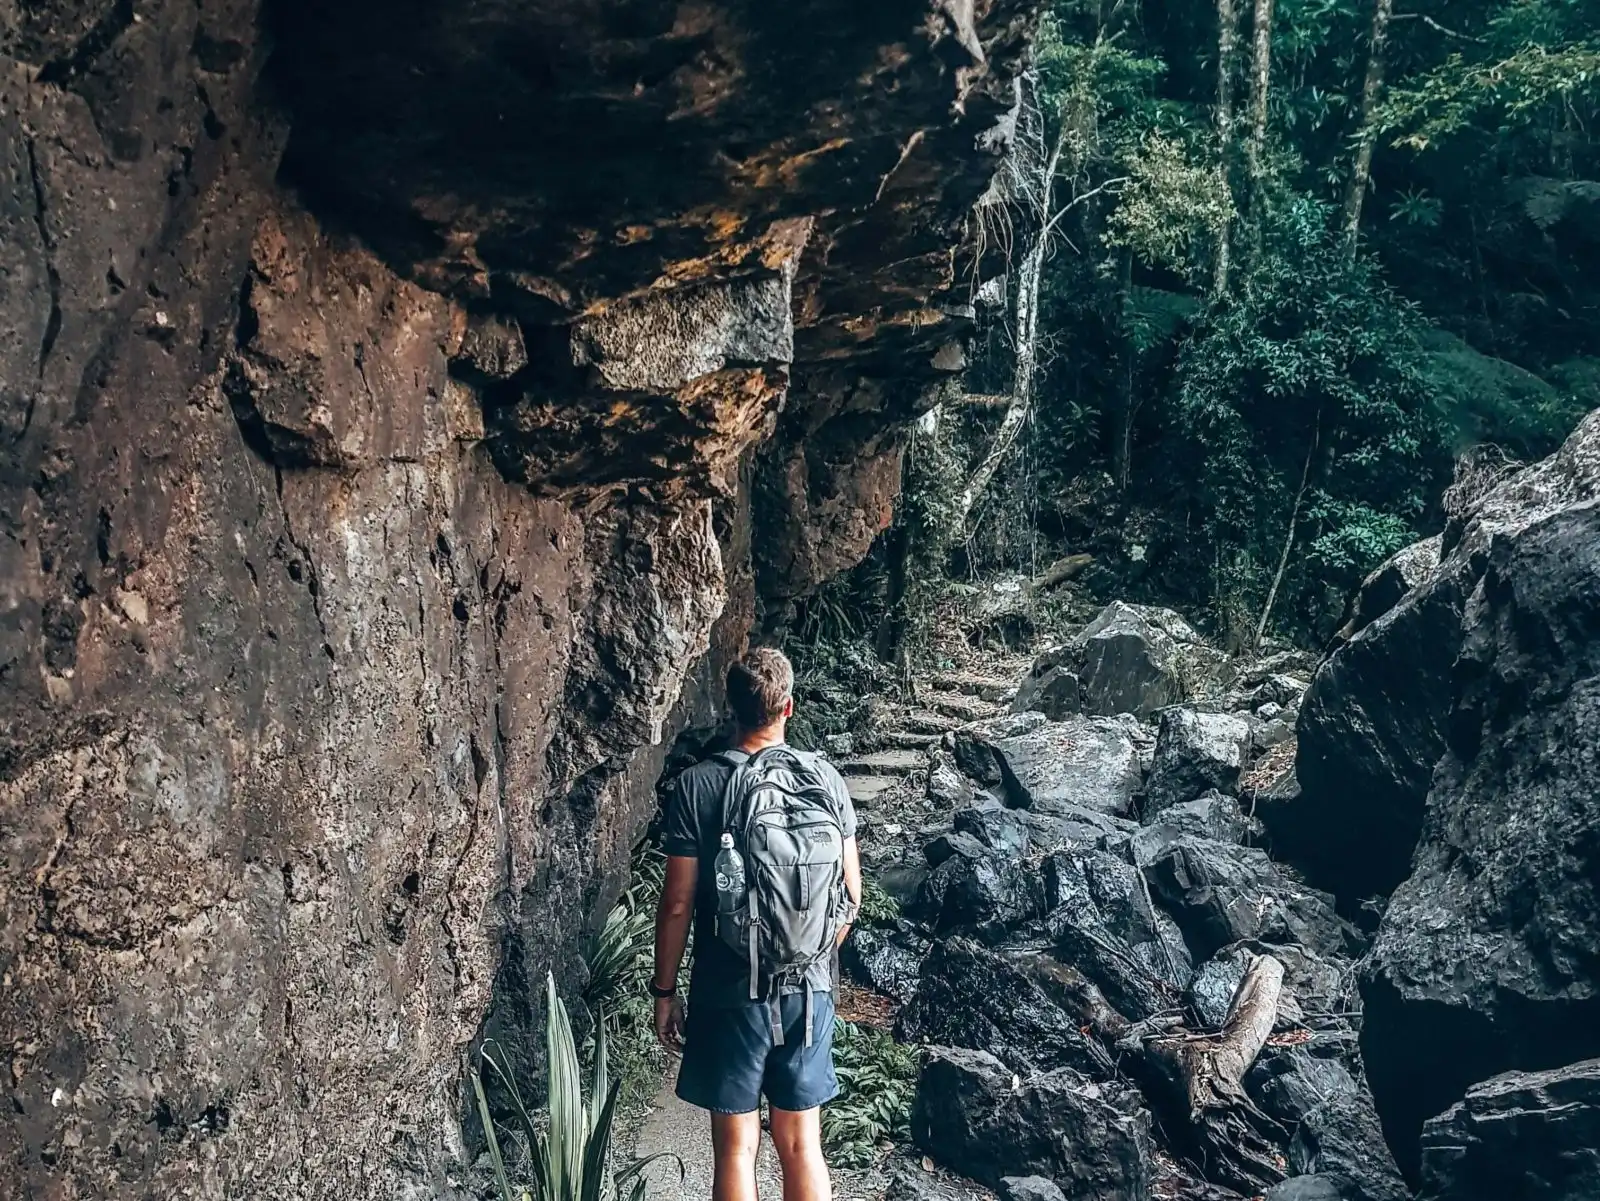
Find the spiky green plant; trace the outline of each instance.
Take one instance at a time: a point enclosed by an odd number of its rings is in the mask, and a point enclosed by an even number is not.
[[[605,1009],[614,1012],[614,1000],[644,991],[644,979],[649,970],[653,915],[643,907],[632,908],[619,904],[611,910],[605,923],[592,942],[587,958],[588,980],[584,989],[584,1002],[593,1010]]]
[[[511,1070],[491,1053],[492,1044],[484,1045],[481,1060],[495,1073],[510,1099],[520,1129],[516,1132],[526,1152],[526,1185],[513,1185],[484,1089],[481,1070],[470,1073],[501,1201],[644,1201],[646,1185],[642,1172],[661,1155],[634,1161],[618,1172],[613,1170],[611,1142],[620,1082],[609,1079],[604,1016],[596,1024],[589,1099],[584,1099],[578,1055],[567,1010],[557,994],[553,975],[547,977],[547,1120],[541,1125],[525,1105]]]
[[[664,883],[665,857],[659,846],[646,840],[634,850],[629,884],[586,950],[588,977],[583,993],[584,1004],[592,1014],[603,1014],[614,1075],[622,1081],[622,1096],[619,1104],[624,1112],[646,1100],[659,1084],[666,1058],[654,1033],[654,1005],[645,986],[653,968],[653,915]]]

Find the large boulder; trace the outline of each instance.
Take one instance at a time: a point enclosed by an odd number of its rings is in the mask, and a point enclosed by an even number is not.
[[[1040,877],[1013,854],[992,851],[971,835],[957,832],[935,840],[928,849],[943,848],[949,855],[936,865],[919,887],[910,915],[938,934],[960,931],[974,932],[987,941],[998,941],[1012,929],[1044,914]]]
[[[925,1170],[918,1164],[902,1162],[892,1168],[887,1186],[883,1195],[884,1201],[988,1201],[988,1193],[977,1186],[943,1174]]]
[[[1304,1046],[1265,1049],[1246,1075],[1247,1090],[1258,1106],[1287,1129],[1296,1129],[1322,1104],[1337,1097],[1359,1097],[1361,1090],[1357,1080],[1339,1060],[1312,1055]],[[1365,1103],[1370,1110],[1370,1099]]]
[[[1290,1145],[1288,1159],[1291,1170],[1298,1175],[1319,1175],[1339,1184],[1344,1201],[1410,1201],[1411,1194],[1384,1142],[1379,1120],[1370,1097],[1360,1093],[1338,1093],[1313,1108],[1301,1118]]]
[[[1048,724],[1049,719],[1043,713],[1028,711],[1005,714],[969,723],[947,734],[955,766],[970,779],[988,787],[998,787],[1002,781],[1001,770],[993,746],[999,740],[1025,735]]]
[[[1420,828],[1423,805],[1434,765],[1443,750],[1449,671],[1459,646],[1461,615],[1471,581],[1452,574],[1413,591],[1337,649],[1318,669],[1302,704],[1297,725],[1296,763],[1297,791],[1260,807],[1279,851],[1301,865],[1317,883],[1352,901],[1392,890],[1403,878]]]
[[[1006,1177],[1035,1174],[1055,1184],[1068,1201],[1145,1201],[1149,1194],[1148,1118],[1131,1089],[1113,1082],[1095,1083],[1068,1068],[1022,1078],[985,1051],[932,1047],[921,1073],[912,1119],[913,1137],[929,1154],[958,1171],[994,1188]]]
[[[926,789],[927,799],[938,809],[952,810],[973,804],[977,798],[977,790],[972,780],[958,768],[951,758],[942,753],[936,755],[929,767]]]
[[[1029,833],[1029,845],[1032,852],[1042,854],[1066,847],[1089,847],[1120,852],[1140,828],[1133,821],[1097,811],[1069,805],[1053,805],[1048,812],[1039,810],[1023,810],[1015,811]]]
[[[1556,456],[1511,478],[1487,495],[1448,548],[1438,579],[1475,562],[1478,577],[1462,622],[1448,745],[1436,771],[1411,875],[1390,899],[1362,975],[1364,1059],[1387,1133],[1404,1169],[1416,1171],[1421,1124],[1459,1100],[1471,1084],[1510,1069],[1537,1070],[1600,1054],[1600,754],[1600,469],[1600,412],[1588,418]]]
[[[1128,712],[1143,717],[1189,698],[1192,681],[1220,661],[1220,654],[1208,646],[1184,619],[1170,610],[1138,606],[1116,601],[1107,606],[1090,624],[1064,644],[1040,656],[1020,686],[1012,706],[1014,711],[1038,710],[1056,719],[1075,714],[1107,715]]]
[[[1364,1201],[1353,1182],[1333,1176],[1309,1175],[1292,1177],[1276,1185],[1267,1191],[1262,1201]]]
[[[1048,855],[1043,864],[1045,930],[1053,937],[1056,957],[1083,972],[1124,1015],[1137,1021],[1170,1007],[1192,976],[1192,961],[1181,931],[1169,915],[1156,908],[1138,871],[1121,858],[1097,852],[1065,852]]]
[[[954,856],[970,858],[980,858],[990,853],[993,849],[969,832],[952,829],[938,835],[924,845],[924,856],[930,868],[936,868]]]
[[[910,930],[857,924],[840,950],[841,966],[850,977],[880,993],[904,1004],[910,1001],[917,991],[921,964],[928,951],[928,942]]]
[[[1540,1073],[1507,1073],[1474,1086],[1463,1100],[1425,1125],[1422,1144],[1420,1201],[1592,1201],[1600,1196],[1600,1058]]]
[[[1392,556],[1365,578],[1352,605],[1350,619],[1337,635],[1340,639],[1348,639],[1399,604],[1406,595],[1427,580],[1439,566],[1442,536],[1436,535],[1404,548]]]
[[[1244,719],[1233,715],[1176,708],[1163,712],[1146,794],[1146,818],[1170,806],[1193,800],[1209,790],[1231,791],[1236,788],[1251,741],[1251,725]]]
[[[1129,812],[1142,779],[1138,751],[1125,723],[1110,717],[1074,717],[1044,725],[1030,732],[993,741],[992,748],[1009,804],[1045,813],[1081,809],[1122,816]]]
[[[1141,866],[1162,849],[1175,834],[1186,834],[1221,842],[1240,843],[1253,827],[1234,797],[1212,791],[1194,799],[1168,806],[1148,819],[1148,824],[1131,836],[1129,848],[1130,857]]]
[[[1020,856],[1028,850],[1030,840],[1029,827],[1023,815],[996,803],[972,806],[957,811],[953,817],[953,828],[956,833],[969,835],[982,845],[996,852]]]
[[[957,937],[936,944],[921,965],[919,986],[899,1017],[898,1034],[907,1041],[987,1050],[1015,1070],[1028,1071],[1069,1066],[1093,1075],[1109,1074],[1110,1058],[1080,1032],[1079,1023],[1042,989],[1026,957],[1016,958],[993,951],[969,939]]]
[[[1040,1176],[1002,1177],[998,1187],[999,1201],[1065,1201],[1065,1196],[1060,1188],[1054,1182]]]
[[[1214,842],[1187,835],[1175,835],[1143,869],[1153,895],[1176,920],[1197,960],[1205,960],[1227,944],[1252,939],[1297,945],[1322,954],[1341,954],[1353,949],[1353,930],[1334,912],[1331,898],[1289,878],[1259,849]]]
[[[1303,704],[1298,725],[1298,795],[1261,808],[1279,850],[1306,868],[1313,881],[1350,901],[1393,890],[1408,873],[1436,763],[1444,756],[1451,712],[1464,681],[1452,671],[1470,631],[1491,629],[1500,618],[1505,597],[1482,591],[1492,563],[1534,567],[1530,541],[1547,547],[1552,537],[1584,538],[1571,524],[1563,536],[1548,528],[1552,520],[1587,524],[1581,514],[1600,494],[1600,415],[1592,413],[1554,456],[1501,482],[1463,516],[1452,519],[1440,541],[1437,568],[1423,571],[1433,554],[1431,548],[1412,548],[1377,574],[1419,581],[1385,613],[1362,616],[1369,621],[1321,665]],[[1558,645],[1517,650],[1535,670],[1555,655]],[[1551,629],[1560,643],[1584,640],[1581,627]],[[1582,573],[1568,565],[1561,588],[1582,584]],[[1529,580],[1520,591],[1549,592],[1543,582]]]

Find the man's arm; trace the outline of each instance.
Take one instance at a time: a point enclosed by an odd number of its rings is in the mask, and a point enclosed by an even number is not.
[[[862,894],[862,882],[858,843],[856,837],[852,836],[844,840],[842,848],[842,859],[845,888],[853,905],[859,906]],[[850,930],[850,925],[846,924],[839,933],[836,945],[842,945]]]
[[[679,971],[687,944],[698,876],[698,859],[694,857],[668,855],[665,878],[656,914],[654,970],[653,981],[658,992],[675,990]],[[673,997],[656,997],[655,1024],[658,1038],[669,1051],[678,1052],[682,1050],[682,1012],[680,999]]]

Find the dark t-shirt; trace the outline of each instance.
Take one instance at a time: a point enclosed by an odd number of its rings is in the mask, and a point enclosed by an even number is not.
[[[665,795],[662,845],[667,855],[698,858],[699,867],[694,910],[695,919],[690,999],[714,1005],[749,1003],[749,969],[747,961],[718,939],[715,932],[716,898],[713,864],[720,848],[725,788],[734,768],[729,760],[743,762],[744,752],[725,751],[684,771],[668,785]],[[838,804],[843,837],[856,836],[856,816],[845,783],[831,763],[807,752],[796,752],[816,765],[817,771]],[[831,986],[831,963],[824,968],[829,972],[827,984]]]

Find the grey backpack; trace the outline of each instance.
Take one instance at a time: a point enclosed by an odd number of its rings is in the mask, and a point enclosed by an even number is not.
[[[845,920],[847,896],[843,881],[843,828],[840,807],[811,757],[779,744],[735,763],[723,796],[723,831],[730,834],[745,866],[745,904],[732,912],[718,915],[717,936],[748,962],[750,999],[771,998],[774,1042],[784,1041],[778,1007],[785,984],[805,993],[807,1044],[811,1037],[811,989],[820,964],[831,964],[837,936]]]

